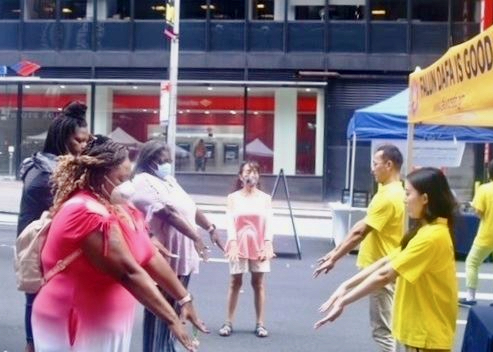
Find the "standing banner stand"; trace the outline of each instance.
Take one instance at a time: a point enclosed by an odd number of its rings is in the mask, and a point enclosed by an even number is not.
[[[301,259],[301,247],[298,235],[296,229],[292,209],[290,200],[290,196],[288,188],[287,180],[285,175],[283,169],[280,169],[280,171],[276,178],[273,189],[271,195],[272,199],[273,199],[278,187],[280,179],[284,186],[285,193],[292,225],[297,251],[297,256],[300,261]],[[275,253],[284,256],[290,256],[290,254],[286,253]]]

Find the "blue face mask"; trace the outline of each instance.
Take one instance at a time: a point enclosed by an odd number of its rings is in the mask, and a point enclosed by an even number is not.
[[[155,170],[155,172],[156,176],[162,179],[163,179],[167,176],[171,175],[172,173],[172,167],[171,163],[167,162],[162,164],[157,164],[157,170]]]

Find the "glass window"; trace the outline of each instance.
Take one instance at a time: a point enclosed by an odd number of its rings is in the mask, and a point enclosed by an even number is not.
[[[431,22],[446,22],[448,19],[448,0],[412,0],[412,16],[413,20]]]
[[[0,19],[18,19],[20,16],[20,0],[2,0],[4,1],[0,1]]]
[[[371,19],[379,21],[407,21],[407,0],[371,0],[370,4],[371,12]]]
[[[130,20],[130,0],[109,0],[103,1],[91,0],[96,1],[97,5],[98,19],[103,20],[109,19],[118,20]]]
[[[251,19],[254,20],[274,20],[274,0],[252,0],[251,11],[252,12]],[[275,19],[278,20],[280,19]]]
[[[180,87],[178,93],[177,129],[176,134],[176,143],[182,156],[178,152],[176,158],[176,171],[199,171],[197,165],[201,161],[194,153],[196,146],[202,139],[206,147],[205,172],[236,173],[243,158],[244,114],[244,89],[239,87]]]
[[[207,9],[205,0],[189,0],[185,1],[180,1],[180,18],[185,19],[206,19],[206,11]]]
[[[480,23],[481,15],[480,1],[456,0],[452,0],[452,21],[457,22],[461,22]]]
[[[17,167],[15,164],[15,147],[16,143],[15,139],[16,135],[17,105],[17,85],[0,85],[0,175],[7,175],[14,178]]]
[[[87,10],[87,0],[61,0],[61,19],[76,19],[78,20],[86,18]]]
[[[315,174],[316,142],[316,130],[317,98],[317,93],[313,89],[307,88],[298,90],[297,107],[297,132],[296,139],[297,143],[296,154],[296,174]]]
[[[353,5],[333,5],[329,6],[329,18],[332,20],[364,20],[364,6],[355,4]]]
[[[42,150],[46,136],[48,126],[67,103],[74,100],[80,101],[88,104],[89,98],[89,86],[55,85],[45,85],[25,84],[23,89],[22,108],[22,145],[21,160],[29,156],[38,151]]]
[[[324,20],[325,14],[325,10],[324,6],[295,6],[295,19],[298,20]]]
[[[27,19],[56,19],[56,7],[55,0],[26,0],[26,5],[25,10]]]
[[[273,173],[274,139],[274,118],[275,88],[248,88],[247,115],[245,123],[245,135],[246,151],[245,160],[254,160],[258,162],[262,173]]]
[[[209,8],[211,19],[230,20],[234,20],[245,19],[245,0],[211,0]],[[208,5],[204,5],[205,8]]]
[[[165,1],[159,0],[139,0],[135,2],[135,19],[164,19],[166,12],[166,5]]]

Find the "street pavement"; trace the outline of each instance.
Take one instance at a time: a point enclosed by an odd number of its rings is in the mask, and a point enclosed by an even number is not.
[[[280,257],[273,261],[272,271],[267,278],[267,288],[266,325],[269,329],[270,337],[263,339],[256,338],[253,332],[255,322],[254,317],[253,296],[248,277],[244,277],[244,286],[241,294],[232,336],[226,338],[218,336],[217,331],[223,322],[226,314],[226,299],[229,277],[227,264],[218,249],[213,249],[210,262],[201,264],[200,274],[192,276],[190,289],[195,298],[195,303],[200,315],[212,331],[210,335],[200,335],[200,351],[222,352],[231,351],[284,351],[289,352],[322,351],[349,351],[368,352],[377,350],[371,339],[368,321],[368,304],[365,298],[348,307],[339,320],[317,331],[313,330],[313,323],[320,317],[316,310],[340,282],[356,272],[354,255],[344,256],[331,274],[315,279],[311,277],[315,261],[331,247],[331,242],[323,238],[311,238],[305,237],[301,239],[302,261],[291,256],[295,251],[294,241],[289,236],[275,236],[275,245]],[[0,304],[0,351],[17,352],[23,350],[23,295],[16,290],[12,264],[15,227],[11,225],[0,225],[0,289],[2,293]],[[480,305],[492,302],[491,285],[493,264],[487,263],[481,267],[480,294]],[[131,351],[141,351],[142,329],[142,308],[138,307]],[[467,313],[467,309],[460,308],[454,352],[460,350]],[[458,262],[458,274],[460,289],[464,292],[464,262]]]

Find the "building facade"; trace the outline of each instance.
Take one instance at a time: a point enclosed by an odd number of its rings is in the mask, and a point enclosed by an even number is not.
[[[480,31],[481,1],[471,0],[182,0],[180,12],[180,40],[176,170],[183,183],[193,192],[223,194],[228,191],[242,159],[255,159],[260,163],[268,189],[281,168],[288,177],[291,192],[294,198],[316,200],[338,198],[344,185],[346,157],[346,125],[354,110],[382,100],[407,87],[407,75],[417,66],[427,66],[453,45],[468,39]],[[10,66],[22,60],[32,61],[41,65],[35,77],[19,78],[10,68],[0,83],[0,175],[13,175],[22,159],[40,148],[48,123],[65,103],[74,98],[88,103],[91,130],[95,133],[111,134],[134,149],[150,138],[165,138],[159,119],[160,82],[168,78],[169,40],[163,35],[166,1],[144,0],[2,0],[0,4],[0,65]],[[362,146],[355,187],[369,190],[369,146]],[[207,158],[205,171],[196,172],[194,150],[199,140],[205,142]]]

